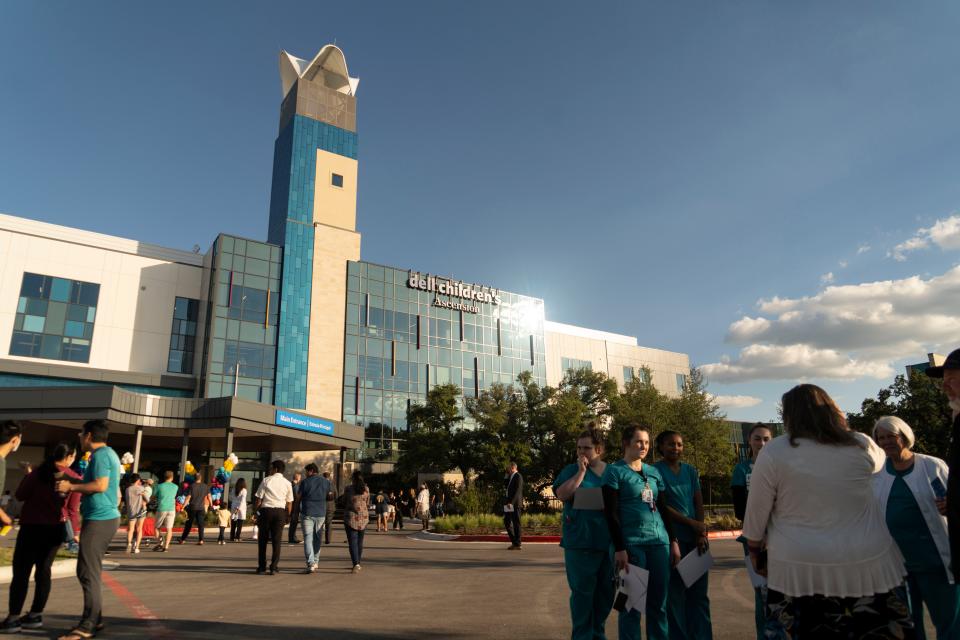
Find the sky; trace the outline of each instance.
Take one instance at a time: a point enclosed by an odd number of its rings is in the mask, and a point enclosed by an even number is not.
[[[959,4],[946,2],[669,3],[649,1],[593,3],[503,2],[251,2],[86,3],[7,0],[0,9],[0,212],[184,249],[207,248],[220,231],[265,240],[280,100],[279,50],[309,59],[326,43],[337,42],[358,85],[359,170],[358,220],[364,260],[464,279],[545,299],[548,319],[637,337],[641,345],[687,353],[731,419],[775,420],[779,395],[801,380],[820,384],[851,412],[911,364],[960,346],[960,123]]]

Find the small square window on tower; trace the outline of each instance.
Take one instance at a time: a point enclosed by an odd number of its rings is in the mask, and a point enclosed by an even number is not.
[[[343,176],[339,174],[333,173],[331,180],[331,184],[336,187],[343,187]]]

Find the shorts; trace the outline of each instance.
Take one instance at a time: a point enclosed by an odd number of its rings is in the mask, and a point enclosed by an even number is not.
[[[166,528],[168,527],[172,528],[174,526],[176,513],[175,511],[166,511],[164,512],[158,512],[157,515],[155,525],[156,529]]]
[[[128,520],[136,520],[145,519],[147,515],[147,511],[145,509],[135,514],[128,513]]]

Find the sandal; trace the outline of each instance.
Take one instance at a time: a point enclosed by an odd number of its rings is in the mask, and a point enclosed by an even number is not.
[[[58,637],[58,640],[87,640],[95,637],[95,633],[91,632],[79,627],[73,629],[66,634]]]

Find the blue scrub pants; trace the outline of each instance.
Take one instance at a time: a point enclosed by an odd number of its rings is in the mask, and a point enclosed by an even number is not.
[[[712,640],[712,627],[708,594],[708,573],[688,588],[684,584],[682,579],[676,569],[670,571],[670,579],[667,611],[668,615],[670,640]],[[696,543],[680,540],[679,544],[682,558],[696,549]]]
[[[908,572],[907,582],[912,616],[914,621],[918,640],[925,640],[926,636],[923,623],[923,605],[926,604],[928,610],[939,640],[960,638],[960,587],[949,583],[944,570],[940,569],[932,572]]]
[[[605,640],[605,624],[612,607],[615,591],[613,583],[614,573],[612,551],[565,549],[564,554],[566,574],[571,593],[569,602],[572,622],[571,640]]]
[[[670,573],[669,545],[627,545],[629,563],[650,571],[646,604],[646,640],[670,640],[667,617],[667,591]],[[620,640],[640,640],[640,628],[641,614],[633,609],[628,612],[620,612],[618,616],[618,635]]]

